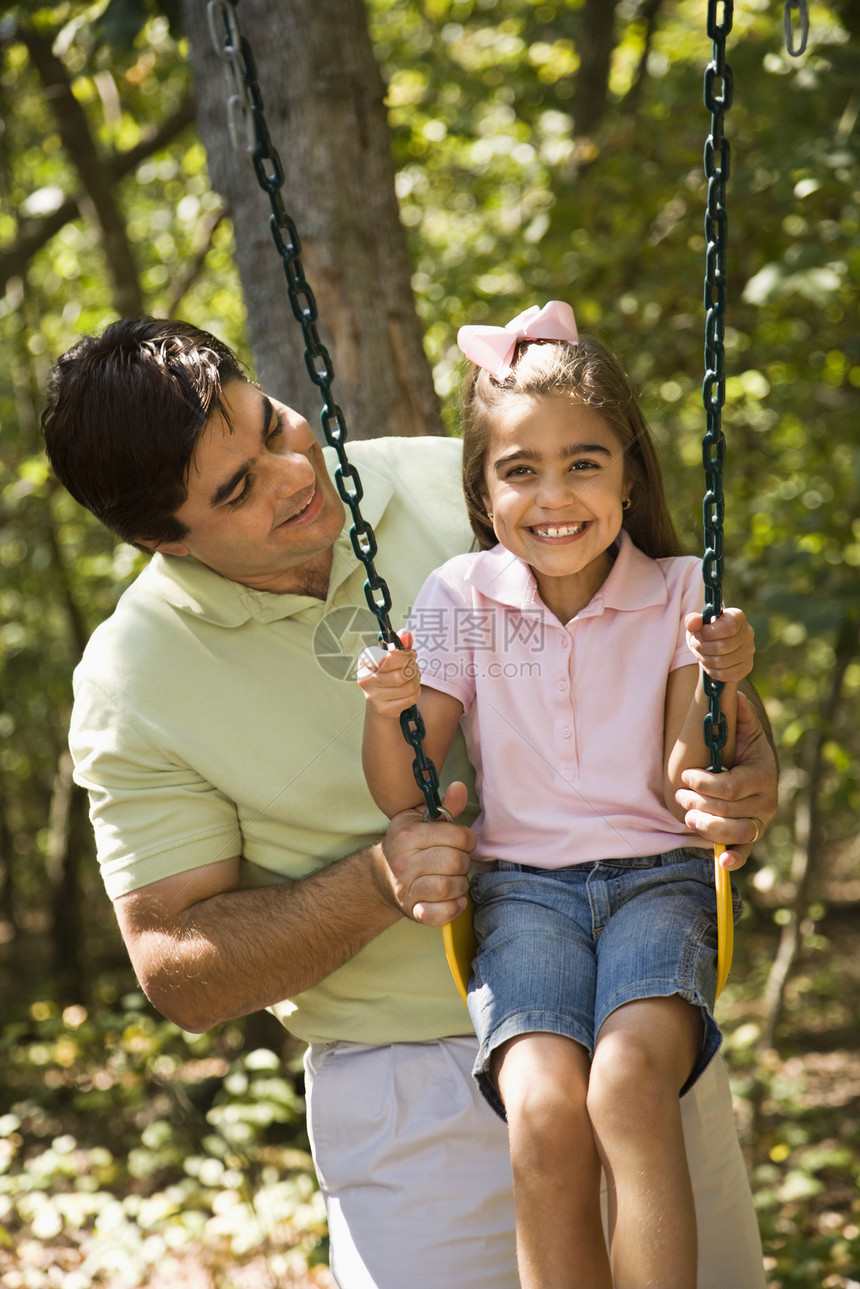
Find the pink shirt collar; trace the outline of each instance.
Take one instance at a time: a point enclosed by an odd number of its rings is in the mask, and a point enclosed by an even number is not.
[[[666,604],[668,600],[665,580],[657,562],[649,558],[635,546],[627,533],[622,529],[616,543],[618,553],[610,573],[591,601],[577,616],[597,616],[606,609],[633,610]],[[527,563],[499,544],[473,561],[464,578],[483,595],[499,604],[525,612],[538,612],[543,610],[534,576]]]

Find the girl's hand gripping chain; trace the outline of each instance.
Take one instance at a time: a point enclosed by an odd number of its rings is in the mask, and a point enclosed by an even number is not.
[[[685,624],[688,647],[711,678],[727,684],[735,684],[746,677],[752,670],[755,649],[754,642],[754,631],[739,608],[726,608],[721,616],[704,625],[702,613],[686,615]]]
[[[676,801],[675,794],[684,785],[683,776],[686,771],[706,764],[702,725],[709,717],[709,701],[704,688],[703,672],[723,684],[721,707],[726,723],[726,740],[721,759],[727,768],[733,764],[736,755],[738,699],[738,687],[752,669],[754,654],[754,632],[740,609],[728,608],[716,619],[704,624],[702,612],[685,616],[686,643],[699,667],[682,668],[670,675],[667,705],[667,804],[671,810],[682,804]],[[690,677],[694,670],[698,672],[693,693],[689,691],[683,673]],[[720,852],[720,867],[738,867],[732,857],[725,856]],[[684,803],[685,816],[689,807]]]
[[[405,648],[372,646],[363,650],[358,659],[357,679],[368,701],[377,715],[389,719],[397,719],[403,711],[418,703],[420,694],[420,673],[412,646],[414,637],[410,631],[403,631],[400,637]]]

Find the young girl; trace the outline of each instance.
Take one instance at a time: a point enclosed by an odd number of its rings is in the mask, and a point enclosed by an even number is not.
[[[483,869],[471,879],[478,947],[468,1000],[480,1047],[475,1074],[490,1104],[508,1119],[514,1175],[519,1268],[523,1289],[695,1288],[697,1259],[695,1220],[678,1104],[720,1046],[713,1013],[716,985],[716,924],[712,849],[686,828],[673,796],[685,768],[708,764],[701,727],[708,709],[698,664],[726,685],[721,699],[728,723],[727,765],[733,756],[737,683],[752,670],[753,632],[737,608],[703,626],[700,562],[680,554],[652,442],[633,393],[615,358],[594,340],[579,339],[570,307],[553,301],[500,328],[465,327],[457,341],[474,363],[464,400],[464,491],[480,551],[450,560],[428,579],[414,606],[404,645],[359,674],[368,701],[363,764],[372,795],[389,816],[422,801],[397,717],[417,701],[426,726],[426,753],[440,767],[461,722],[477,777],[482,813],[475,827]],[[603,1239],[599,1200],[600,1166],[607,1174],[609,1251]]]

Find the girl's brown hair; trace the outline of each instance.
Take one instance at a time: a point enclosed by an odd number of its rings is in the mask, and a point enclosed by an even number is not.
[[[597,409],[620,440],[624,454],[626,480],[631,484],[630,507],[624,514],[623,526],[637,547],[653,559],[684,553],[666,502],[661,471],[653,443],[632,386],[616,357],[597,340],[585,337],[576,345],[559,342],[524,342],[519,345],[509,375],[500,382],[476,364],[467,377],[463,399],[463,485],[470,522],[481,549],[489,549],[498,542],[486,513],[485,461],[500,410],[515,398],[566,397],[573,403]]]

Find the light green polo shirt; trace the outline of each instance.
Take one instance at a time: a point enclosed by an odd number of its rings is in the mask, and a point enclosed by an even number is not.
[[[113,616],[96,630],[75,673],[75,703],[70,739],[77,779],[89,792],[101,872],[111,898],[183,871],[241,853],[244,885],[299,878],[379,839],[388,822],[372,802],[363,779],[360,754],[365,702],[359,686],[345,675],[359,647],[376,639],[376,624],[363,595],[365,572],[351,548],[347,524],[336,544],[328,600],[256,591],[222,577],[191,558],[156,556],[121,599]],[[304,1040],[373,1042],[418,1041],[471,1031],[469,1018],[447,970],[440,931],[402,919],[321,983],[273,1009],[287,1027]],[[365,494],[360,507],[377,534],[376,568],[390,588],[394,629],[404,624],[415,595],[431,569],[472,544],[460,487],[460,443],[454,439],[387,439],[350,444],[349,455],[359,470]],[[445,763],[444,781],[473,778],[460,743]]]

